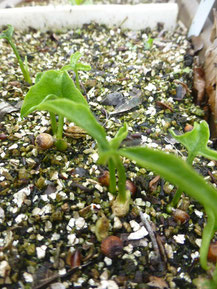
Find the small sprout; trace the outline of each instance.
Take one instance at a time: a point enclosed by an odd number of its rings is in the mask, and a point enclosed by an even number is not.
[[[30,77],[28,65],[26,56],[24,64],[17,49],[12,39],[13,34],[14,30],[14,28],[12,25],[8,25],[8,28],[1,33],[0,35],[0,39],[4,39],[7,40],[13,50],[15,55],[17,59],[24,77],[25,81],[29,83],[30,84],[32,84],[31,78]]]
[[[92,5],[93,4],[93,0],[69,0],[72,5]]]
[[[123,248],[123,242],[119,237],[115,236],[110,236],[108,237],[102,241],[101,246],[101,252],[105,255],[110,258],[114,258],[117,257],[122,254]]]
[[[185,211],[178,209],[174,209],[172,212],[173,216],[176,221],[181,223],[182,224],[186,223],[190,218],[190,217]]]
[[[84,1],[85,0],[69,0],[72,5],[81,5]]]
[[[45,133],[40,133],[42,134],[39,134],[36,138],[35,142],[37,147],[43,150],[44,150],[48,149],[52,147],[54,143],[54,141],[53,137],[49,134]]]
[[[149,37],[145,44],[145,50],[150,50],[152,48],[154,39],[150,37]]]
[[[177,135],[172,131],[174,130],[169,130],[173,137],[183,145],[185,146],[185,147],[188,151],[188,157],[187,162],[191,165],[193,161],[196,156],[203,156],[209,159],[216,160],[217,160],[217,152],[207,147],[210,135],[208,125],[206,121],[201,121],[201,123],[200,124],[196,123],[194,124],[194,128],[190,131],[189,131],[182,135]]]
[[[102,217],[97,220],[95,227],[95,233],[98,241],[100,241],[100,242],[108,236],[109,230],[109,221],[103,213],[102,212]]]
[[[203,121],[199,124],[195,122],[194,127],[193,129],[181,135],[176,135],[171,129],[169,130],[174,139],[175,139],[185,146],[185,147],[188,151],[187,163],[192,166],[193,161],[196,156],[203,156],[209,159],[216,160],[217,160],[217,152],[213,150],[208,148],[207,144],[208,144],[210,134],[209,133],[209,129],[208,125],[206,121]],[[171,203],[171,206],[175,206],[178,202],[181,196],[182,190],[178,188],[178,189],[175,194]]]
[[[65,71],[73,70],[75,74],[76,78],[76,85],[77,89],[81,90],[80,85],[78,71],[87,71],[91,70],[91,66],[87,64],[85,64],[78,62],[82,55],[80,52],[76,52],[70,56],[70,64],[63,67],[62,68],[62,69],[60,70]]]

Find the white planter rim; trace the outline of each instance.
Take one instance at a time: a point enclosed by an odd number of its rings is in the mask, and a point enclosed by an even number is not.
[[[110,26],[120,26],[124,28],[128,28],[133,30],[144,29],[148,27],[152,29],[156,27],[158,23],[163,23],[165,30],[172,30],[175,28],[178,14],[178,5],[174,3],[160,3],[158,4],[149,4],[127,5],[90,5],[74,6],[70,5],[60,6],[44,6],[24,7],[5,9],[0,9],[0,28],[8,24],[13,25],[16,29],[25,30],[30,27],[44,31],[49,30],[57,30],[67,28],[77,28],[86,23],[96,22],[100,24],[104,24]]]

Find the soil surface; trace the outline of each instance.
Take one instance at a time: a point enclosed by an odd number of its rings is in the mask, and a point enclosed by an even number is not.
[[[0,102],[5,108],[0,111],[0,241],[0,283],[3,288],[113,288],[196,288],[192,281],[203,274],[207,278],[199,263],[199,249],[204,222],[204,210],[198,203],[183,195],[178,205],[179,209],[187,213],[189,217],[183,224],[172,214],[168,214],[166,208],[170,202],[175,191],[175,187],[146,169],[137,167],[130,161],[123,159],[128,178],[136,188],[133,195],[129,214],[121,219],[112,214],[110,204],[112,196],[97,178],[108,168],[97,165],[98,156],[96,142],[83,132],[73,130],[73,124],[65,121],[64,132],[69,148],[63,152],[57,151],[54,147],[48,150],[40,150],[35,144],[35,137],[41,132],[51,133],[49,118],[47,112],[35,112],[24,119],[20,118],[19,108],[29,87],[24,81],[13,52],[6,42],[1,39]],[[173,140],[167,129],[172,128],[181,133],[189,126],[204,118],[204,111],[199,107],[194,105],[192,91],[192,78],[193,56],[189,54],[191,46],[186,39],[185,33],[180,26],[173,33],[165,31],[161,25],[154,31],[147,29],[136,32],[91,24],[79,29],[53,33],[30,30],[26,33],[15,32],[14,40],[22,56],[27,56],[33,81],[37,72],[60,68],[68,63],[71,54],[79,51],[83,54],[82,61],[91,65],[91,71],[80,73],[81,86],[91,108],[99,122],[103,124],[109,137],[113,136],[125,121],[129,127],[129,134],[122,146],[135,145],[142,145],[167,151],[185,158],[187,154],[185,149]],[[101,218],[105,218],[108,234],[119,237],[123,243],[119,256],[105,255],[101,250],[101,242],[97,240],[95,232],[96,221]],[[195,169],[215,185],[217,173],[215,162],[196,157],[194,164]],[[148,232],[139,211],[145,216],[150,226]]]

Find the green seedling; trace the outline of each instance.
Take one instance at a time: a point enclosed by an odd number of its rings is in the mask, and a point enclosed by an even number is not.
[[[186,148],[188,152],[188,156],[186,162],[190,165],[192,166],[193,161],[196,156],[202,156],[209,159],[213,160],[217,160],[217,152],[207,147],[210,135],[208,125],[206,121],[202,121],[200,124],[196,123],[195,122],[194,127],[192,131],[184,133],[185,134],[180,135],[176,135],[171,129],[169,130],[174,139],[175,139],[179,142]],[[172,207],[176,206],[181,196],[182,190],[178,189],[171,203],[171,207]]]
[[[91,70],[91,66],[87,64],[84,64],[80,62],[78,62],[82,55],[80,52],[76,52],[70,56],[70,64],[67,65],[62,67],[61,71],[66,71],[73,70],[75,74],[76,80],[76,87],[81,91],[79,78],[78,71],[87,71]]]
[[[36,77],[36,83],[31,87],[29,91],[26,95],[21,109],[21,117],[24,117],[36,110],[40,104],[49,100],[56,99],[68,99],[77,103],[81,103],[87,106],[87,103],[84,97],[76,87],[72,79],[71,79],[66,71],[57,71],[51,70],[43,73],[39,73]],[[66,144],[62,137],[63,137],[63,132],[64,118],[62,114],[58,114],[58,124],[57,122],[55,113],[50,112],[50,117],[53,134],[56,138],[56,145],[58,149],[63,150],[67,148]]]
[[[28,65],[27,61],[27,57],[25,57],[25,59],[24,64],[17,49],[12,39],[13,34],[14,30],[14,28],[12,25],[8,25],[8,28],[1,33],[0,35],[0,39],[4,39],[7,40],[13,50],[15,55],[17,59],[24,77],[25,81],[29,83],[30,84],[32,84],[31,78],[30,77]]]
[[[69,120],[72,121],[82,128],[89,134],[97,141],[98,145],[99,162],[104,164],[108,163],[110,174],[110,192],[115,195],[117,194],[116,200],[114,202],[114,211],[120,215],[124,215],[128,212],[129,208],[130,196],[130,192],[125,190],[126,182],[126,176],[123,164],[120,156],[118,152],[118,148],[122,141],[127,135],[127,126],[125,125],[119,131],[113,139],[109,143],[107,140],[105,131],[103,127],[98,123],[88,107],[81,103],[76,103],[68,99],[59,99],[51,100],[47,99],[39,105],[37,107],[38,110],[46,110],[52,113],[64,116]],[[118,195],[116,192],[116,175],[115,177],[116,170],[119,179],[118,184]]]
[[[145,43],[145,50],[150,50],[152,48],[154,39],[150,37],[149,37],[147,41]]]
[[[217,212],[216,208],[217,198],[217,192],[215,188],[207,183],[189,164],[176,156],[159,151],[144,147],[134,147],[120,148],[120,144],[127,134],[127,128],[126,124],[121,128],[113,139],[109,143],[107,140],[105,130],[97,121],[87,105],[81,103],[77,103],[69,99],[60,98],[52,100],[48,99],[36,106],[38,110],[45,110],[65,117],[87,131],[98,143],[99,163],[108,163],[111,177],[111,182],[110,187],[113,194],[115,189],[114,181],[115,177],[115,170],[117,170],[119,179],[115,213],[117,213],[117,203],[120,203],[119,210],[125,209],[125,215],[129,206],[130,197],[125,185],[126,175],[122,161],[122,157],[127,158],[133,161],[138,165],[146,168],[160,175],[167,180],[180,188],[191,197],[201,203],[204,207],[207,214],[207,223],[205,226],[202,237],[202,244],[200,250],[200,262],[202,267],[207,270],[207,255],[210,242],[217,228]],[[217,268],[214,273],[213,280],[217,285]],[[208,140],[206,135],[205,140]]]
[[[69,0],[72,5],[86,5],[93,4],[93,1],[91,0]]]
[[[134,161],[139,165],[152,170],[174,184],[179,186],[184,191],[201,203],[205,208],[208,218],[207,224],[203,233],[203,240],[201,248],[201,264],[204,269],[207,269],[207,255],[209,244],[217,227],[217,212],[216,210],[217,194],[216,190],[205,182],[204,179],[193,170],[190,165],[175,156],[167,154],[166,153],[142,147],[131,147],[121,149],[119,148],[122,141],[127,136],[127,126],[125,125],[121,128],[113,139],[109,142],[107,141],[105,132],[103,128],[95,119],[88,107],[79,103],[74,105],[70,100],[60,99],[59,100],[47,101],[38,106],[38,109],[46,110],[64,115],[67,118],[83,128],[97,141],[99,149],[99,159],[100,163],[108,163],[110,172],[111,182],[110,187],[113,194],[115,189],[114,183],[115,175],[115,169],[117,170],[119,179],[118,188],[118,194],[116,200],[124,206],[128,207],[129,201],[129,197],[126,191],[125,186],[126,175],[125,172],[121,157],[126,157]],[[76,109],[71,108],[76,107]]]

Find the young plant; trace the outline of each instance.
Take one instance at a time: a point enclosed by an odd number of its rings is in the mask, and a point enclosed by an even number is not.
[[[27,61],[27,57],[25,57],[25,59],[24,64],[17,49],[12,39],[14,29],[12,25],[8,25],[8,28],[1,33],[0,35],[0,39],[4,39],[8,41],[8,42],[12,48],[17,59],[24,77],[25,81],[29,83],[30,84],[32,84],[31,78],[30,77],[28,65]]]
[[[21,108],[21,117],[24,117],[36,110],[40,104],[49,100],[56,99],[68,99],[77,103],[81,103],[87,106],[87,103],[84,97],[76,87],[72,79],[71,79],[66,71],[57,71],[52,70],[40,73],[36,76],[36,83],[30,88],[29,92],[25,96],[23,104]],[[63,132],[64,118],[62,114],[58,114],[58,122],[57,124],[55,112],[50,112],[50,117],[53,134],[56,138],[56,145],[59,150],[64,150],[67,146],[62,138]]]
[[[62,67],[61,71],[66,71],[73,70],[75,74],[76,78],[76,87],[80,90],[81,90],[80,85],[78,71],[87,71],[91,70],[91,66],[87,64],[84,64],[80,62],[78,62],[82,55],[80,52],[76,52],[70,56],[70,64],[67,65]]]
[[[176,156],[159,151],[144,147],[135,147],[119,148],[120,144],[127,134],[127,126],[125,125],[121,128],[113,139],[108,143],[105,132],[103,127],[98,123],[88,107],[82,103],[76,103],[68,99],[58,98],[60,99],[48,100],[40,103],[36,108],[40,110],[46,110],[52,113],[56,113],[65,117],[74,122],[79,126],[87,131],[98,143],[99,155],[99,161],[102,163],[108,163],[111,176],[111,183],[110,188],[114,194],[115,186],[113,183],[115,179],[115,169],[117,170],[119,179],[118,186],[118,193],[116,200],[121,204],[120,208],[125,206],[125,215],[128,207],[129,209],[129,195],[126,191],[125,183],[126,177],[124,168],[121,157],[127,158],[133,161],[138,165],[149,169],[160,175],[183,190],[187,194],[195,199],[203,205],[207,214],[207,223],[205,226],[202,237],[202,244],[200,250],[200,262],[202,267],[206,270],[208,269],[207,262],[207,255],[210,242],[217,228],[217,212],[216,208],[217,198],[217,192],[214,187],[210,185],[187,163]],[[217,268],[214,273],[213,280],[217,283]],[[116,208],[115,212],[118,212]]]
[[[149,37],[147,41],[145,43],[145,50],[150,50],[152,48],[154,39],[150,37]]]
[[[93,4],[93,1],[91,0],[69,0],[72,5],[80,5],[84,4],[85,5],[89,4]]]
[[[51,113],[55,113],[63,116],[72,121],[89,133],[97,142],[98,146],[100,162],[104,164],[108,163],[110,174],[110,192],[115,195],[116,193],[116,179],[115,175],[116,169],[119,178],[118,185],[118,192],[116,200],[114,201],[113,208],[116,214],[124,215],[128,212],[129,208],[130,196],[130,192],[126,190],[126,176],[123,164],[120,157],[118,153],[118,148],[123,140],[127,135],[127,127],[125,124],[118,132],[114,138],[109,143],[106,138],[106,134],[103,127],[98,123],[88,107],[88,106],[81,103],[76,103],[68,99],[56,99],[52,100],[47,98],[33,109],[43,110],[47,110]]]
[[[213,160],[217,160],[217,152],[207,147],[210,135],[208,125],[206,121],[203,121],[199,123],[201,124],[195,123],[194,126],[193,130],[185,133],[181,135],[176,135],[173,130],[169,130],[174,139],[175,139],[179,142],[186,148],[188,152],[188,156],[186,162],[190,165],[192,166],[193,161],[196,156],[202,156],[209,159]],[[171,204],[172,207],[176,206],[180,198],[182,193],[181,189],[178,189],[175,194]]]

